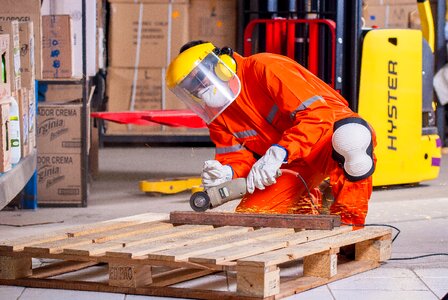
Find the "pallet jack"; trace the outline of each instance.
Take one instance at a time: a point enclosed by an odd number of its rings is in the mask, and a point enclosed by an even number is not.
[[[91,118],[98,118],[122,124],[129,124],[146,126],[161,125],[165,125],[174,127],[205,128],[206,124],[200,117],[190,110],[150,110],[146,111],[133,111],[111,112],[91,112]],[[158,180],[144,180],[139,182],[139,189],[148,195],[153,196],[176,194],[190,190],[193,193],[202,191],[201,182],[201,177],[194,177],[190,178],[178,178]]]
[[[153,196],[175,194],[187,191],[194,193],[203,191],[203,188],[201,186],[201,177],[193,177],[191,178],[181,178],[165,179],[157,181],[151,180],[144,180],[139,182],[139,189],[144,192],[148,195]]]

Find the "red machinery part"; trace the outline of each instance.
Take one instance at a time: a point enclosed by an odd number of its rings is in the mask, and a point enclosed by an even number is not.
[[[288,19],[279,18],[275,19],[256,19],[251,21],[246,27],[244,33],[244,56],[250,56],[252,53],[252,43],[254,31],[257,25],[266,25],[266,34],[265,39],[266,43],[265,48],[267,52],[285,55],[295,60],[295,46],[297,41],[296,32],[296,27],[298,23],[308,27],[308,35],[307,39],[308,45],[308,62],[306,66],[312,73],[318,76],[319,64],[319,27],[325,26],[330,30],[331,58],[331,81],[329,84],[334,88],[336,47],[336,25],[334,21],[326,19]]]
[[[158,124],[174,127],[204,128],[206,127],[205,122],[193,112],[189,110],[150,110],[146,111],[133,111],[111,112],[91,112],[91,118],[97,118],[122,124],[129,124],[149,126],[160,125]]]

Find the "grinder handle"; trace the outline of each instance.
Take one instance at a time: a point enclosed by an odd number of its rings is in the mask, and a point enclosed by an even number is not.
[[[245,178],[237,178],[207,190],[207,193],[210,198],[210,204],[211,208],[216,207],[225,203],[229,201],[234,200],[240,198],[245,195],[247,191],[246,180]]]

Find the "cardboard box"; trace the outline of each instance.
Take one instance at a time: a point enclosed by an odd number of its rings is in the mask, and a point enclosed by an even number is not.
[[[71,17],[68,15],[54,15],[50,16],[42,16],[42,27],[43,33],[42,44],[43,66],[43,78],[73,78],[73,67],[74,63],[73,54],[73,42],[71,32]]]
[[[82,63],[83,59],[83,48],[82,41],[83,37],[82,20],[82,0],[43,0],[41,10],[42,15],[70,15],[72,19],[73,51],[74,62],[78,62],[74,65],[73,74],[74,77],[82,77],[83,73],[83,67]],[[87,76],[94,76],[97,72],[98,69],[96,63],[96,43],[97,25],[96,2],[103,2],[101,1],[85,1],[86,3],[85,15],[86,23],[86,64]]]
[[[110,11],[109,44],[109,65],[113,67],[147,68],[148,67],[166,67],[178,53],[181,46],[185,44],[189,40],[188,29],[188,3],[184,0],[174,1],[163,0],[159,1],[131,1],[125,2],[121,1],[111,0]]]
[[[2,0],[2,4],[0,6],[0,21],[7,21],[16,20],[22,22],[32,21],[34,25],[35,54],[36,79],[42,79],[41,72],[42,59],[41,48],[41,41],[42,37],[41,32],[41,0]]]
[[[362,1],[364,6],[369,5],[376,6],[393,5],[412,4],[416,5],[416,1],[412,0],[364,0]]]
[[[21,89],[20,68],[21,63],[20,60],[20,53],[19,30],[19,22],[15,20],[13,21],[0,21],[0,34],[9,34],[10,39],[9,48],[10,71],[9,74],[11,86],[11,94],[17,97],[16,93]]]
[[[20,54],[20,63],[21,85],[22,87],[28,90],[35,90],[35,58],[34,51],[35,53],[34,31],[33,22],[19,22],[19,32]]]
[[[37,159],[37,168],[38,184],[37,188],[38,192],[39,205],[44,205],[77,204],[81,204],[82,198],[81,169],[81,154],[68,154],[64,153],[54,154],[44,154],[39,152]]]
[[[40,153],[64,153],[68,154],[77,153],[81,153],[82,141],[83,140],[81,127],[82,121],[82,103],[54,104],[39,103],[38,109],[37,128],[37,147]],[[85,141],[89,141],[90,136],[86,136]],[[87,113],[90,114],[89,110]]]
[[[35,149],[37,144],[36,131],[37,126],[36,117],[37,112],[36,109],[36,100],[35,96],[34,89],[30,89],[32,90],[28,90],[28,105],[29,103],[28,112],[29,120],[28,124],[29,128],[29,151],[31,152]]]
[[[162,91],[163,87],[161,69],[155,68],[141,68],[137,69],[119,68],[110,67],[108,71],[107,81],[108,111],[128,111],[151,110],[159,110],[163,108],[162,97]],[[131,126],[119,124],[112,122],[107,122],[107,133],[127,133],[128,131],[141,132],[153,132],[161,129],[160,125],[150,126]]]
[[[10,102],[6,98],[0,99],[0,157],[0,173],[8,172],[11,168],[10,157],[10,150],[8,133],[9,131],[9,116]]]
[[[169,109],[187,109],[186,105],[167,89],[164,81],[165,75],[165,68],[140,68],[135,70],[127,68],[116,68],[110,67],[108,71],[107,83],[108,111],[133,111]],[[134,125],[120,124],[113,122],[106,122],[106,134],[111,135],[136,135],[140,134],[161,135],[173,135],[177,134],[186,135],[208,135],[207,129],[195,129],[184,127],[178,127],[162,126],[157,124],[151,125]]]
[[[17,100],[19,108],[20,129],[21,147],[21,157],[23,158],[27,156],[30,152],[29,141],[29,103],[28,90],[22,87],[17,94]]]
[[[45,92],[40,94],[40,96],[43,96],[46,103],[60,103],[73,102],[71,101],[82,99],[83,95],[82,94],[82,85],[72,84],[68,85],[48,84]]]
[[[237,1],[235,0],[212,1],[206,0],[191,0],[190,3],[189,16],[190,40],[203,40],[212,42],[216,47],[223,47],[227,46],[236,49],[237,43],[236,39],[237,29]]]
[[[417,7],[416,2],[412,4],[388,5],[367,5],[363,11],[363,17],[365,21],[365,27],[393,28],[411,28],[416,21],[410,19],[415,17],[415,12],[417,11]]]
[[[4,67],[6,72],[1,72],[0,77],[0,100],[3,98],[11,95],[11,90],[10,77],[7,75],[9,74],[11,69],[10,66],[9,52],[10,52],[9,46],[10,40],[9,34],[0,34],[0,54],[2,65],[4,61]],[[3,74],[7,74],[4,78]]]

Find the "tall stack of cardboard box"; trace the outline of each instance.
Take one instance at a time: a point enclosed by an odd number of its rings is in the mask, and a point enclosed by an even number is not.
[[[21,157],[23,158],[30,154],[36,146],[35,133],[35,110],[34,87],[35,70],[34,63],[34,40],[33,21],[24,22],[20,22],[16,20],[10,21],[0,21],[0,34],[9,36],[8,63],[6,70],[6,83],[10,92],[7,96],[12,96],[18,104],[19,108],[20,137],[21,143]]]
[[[38,192],[40,205],[71,205],[78,206],[82,204],[82,170],[81,166],[82,158],[82,140],[89,141],[89,137],[82,137],[81,122],[82,105],[78,103],[47,103],[39,105],[38,110],[37,137],[37,146],[39,151],[38,160]]]
[[[173,57],[177,54],[180,47],[188,41],[188,0],[164,0],[160,1],[148,0],[109,0],[110,5],[108,49],[107,91],[108,101],[108,111],[117,111],[152,110],[166,109],[185,108],[183,104],[176,100],[172,94],[165,89],[164,80],[166,68]],[[107,123],[107,134],[136,134],[148,132],[154,133],[162,130],[161,126],[130,126]]]
[[[9,43],[7,57],[10,54],[14,57],[17,64],[10,65],[10,58],[6,60],[6,74],[14,74],[13,83],[11,79],[4,81],[3,75],[0,84],[0,99],[6,96],[14,96],[18,100],[21,128],[22,150],[22,159],[35,149],[36,144],[35,133],[36,128],[35,124],[36,110],[35,99],[35,79],[41,79],[41,17],[40,10],[41,0],[2,0],[0,7],[0,23],[5,24],[4,31],[11,21],[19,21],[19,37],[13,36],[14,41],[19,40],[19,46],[16,53],[9,53]],[[1,132],[0,136],[4,137],[6,127],[4,121],[8,119],[4,104],[0,104],[1,108],[0,118],[2,121]],[[3,58],[5,53],[4,42],[11,39],[10,35],[0,35],[0,52]],[[4,149],[7,144],[3,138],[2,139],[0,148]],[[0,160],[2,165],[5,160]],[[11,88],[13,91],[11,95]],[[5,93],[6,90],[10,91]]]
[[[363,0],[363,18],[365,27],[392,28],[411,28],[420,29],[420,20],[418,15],[417,2],[412,0]]]
[[[85,53],[87,77],[95,75],[97,71],[96,58],[96,1],[86,1],[86,11],[82,12],[82,0],[43,0],[42,5],[42,35],[43,77],[47,80],[39,85],[46,91],[41,93],[43,101],[39,103],[37,124],[38,172],[38,193],[39,205],[50,206],[80,206],[86,204],[87,199],[83,199],[86,192],[88,193],[88,184],[84,185],[84,177],[87,171],[82,167],[84,158],[89,153],[83,153],[83,142],[87,142],[87,152],[90,144],[90,111],[88,99],[83,99],[83,70],[83,34],[86,39],[86,53]],[[83,17],[86,17],[86,33],[82,30]],[[86,124],[83,124],[83,112],[87,116]],[[86,111],[83,111],[83,100],[86,101]],[[83,128],[86,128],[87,136],[83,136]],[[66,81],[51,80],[61,78]]]
[[[26,110],[23,114],[24,116],[23,122],[22,141],[25,146],[22,152],[22,156],[25,156],[33,150],[36,146],[36,108],[35,85],[35,44],[36,46],[35,40],[34,23],[31,21],[27,22],[19,22],[20,64],[21,87],[22,87],[23,102],[21,106]],[[28,129],[28,134],[26,134],[26,129]],[[28,143],[28,147],[26,147],[26,143]]]
[[[214,42],[218,46],[227,46],[234,47],[236,43],[236,0],[213,1],[197,0],[110,0],[110,18],[108,46],[108,61],[107,84],[108,110],[112,112],[117,111],[183,109],[187,107],[166,88],[165,79],[166,70],[172,59],[176,57],[182,45],[191,40],[201,39]],[[161,126],[132,126],[108,122],[106,134],[115,135],[139,134],[166,135],[172,134],[195,135],[207,134],[206,129],[192,129]]]

